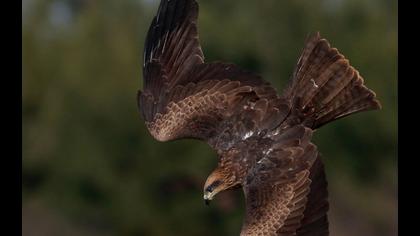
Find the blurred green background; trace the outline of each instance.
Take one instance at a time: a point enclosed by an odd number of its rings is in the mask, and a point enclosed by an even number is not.
[[[142,52],[146,32],[158,5],[158,0],[23,0],[22,46],[23,94],[23,171],[22,192],[23,235],[208,235],[239,235],[244,211],[244,204],[241,190],[223,193],[207,208],[202,201],[202,187],[207,176],[216,165],[216,155],[206,144],[190,140],[161,143],[154,140],[147,131],[137,109],[136,100],[137,89],[142,88]],[[325,160],[329,186],[331,209],[329,213],[331,235],[397,235],[397,1],[387,0],[301,0],[289,1],[267,0],[201,0],[199,23],[200,38],[207,61],[220,60],[230,61],[257,72],[281,91],[290,77],[307,35],[312,32],[318,31],[340,50],[361,73],[368,87],[375,91],[383,106],[381,111],[361,113],[332,123],[317,131],[314,138]]]

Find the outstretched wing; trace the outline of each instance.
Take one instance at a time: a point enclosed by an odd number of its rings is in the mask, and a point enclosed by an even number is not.
[[[197,27],[198,5],[194,0],[162,0],[157,14],[150,27],[146,41],[144,53],[144,91],[138,94],[139,108],[150,132],[157,140],[166,141],[182,138],[195,138],[203,140],[207,140],[216,135],[220,122],[231,116],[240,112],[242,105],[254,100],[265,99],[269,101],[278,99],[275,89],[256,75],[245,71],[232,64],[218,63],[204,63],[204,57],[198,39]],[[278,102],[270,102],[270,109],[279,113],[277,106]]]
[[[319,185],[312,181],[314,177],[318,178],[318,163],[316,169],[312,168],[317,161],[318,153],[316,146],[310,142],[312,134],[312,130],[303,126],[295,126],[285,130],[280,134],[274,138],[272,145],[264,150],[266,154],[263,158],[259,160],[249,174],[243,187],[246,200],[246,217],[242,229],[241,236],[250,235],[296,235],[297,231],[308,224],[318,220],[318,215],[324,216],[326,212],[325,209],[310,208],[311,213],[313,217],[308,219],[304,223],[305,215],[305,208],[309,202],[319,201],[310,196],[311,188]],[[317,176],[310,172],[316,170]],[[308,201],[309,196],[313,199]],[[322,215],[319,211],[324,211]]]

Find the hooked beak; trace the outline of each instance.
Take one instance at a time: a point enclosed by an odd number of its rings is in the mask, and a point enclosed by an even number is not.
[[[204,199],[206,207],[207,206],[210,204],[211,200],[207,199]]]
[[[207,206],[209,205],[211,201],[213,196],[212,193],[213,192],[210,192],[206,191],[204,195],[204,201]]]

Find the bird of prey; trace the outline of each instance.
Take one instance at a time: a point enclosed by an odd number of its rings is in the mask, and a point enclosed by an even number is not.
[[[215,170],[208,177],[204,186],[204,201],[209,202],[218,192],[235,187],[242,187],[246,203],[246,213],[240,235],[329,235],[327,213],[329,207],[327,197],[327,184],[323,166],[317,148],[311,141],[313,131],[330,122],[357,112],[381,108],[374,92],[367,88],[358,72],[341,53],[317,33],[308,37],[288,85],[281,95],[266,81],[256,74],[245,70],[235,65],[222,62],[205,62],[199,40],[197,27],[198,5],[195,0],[161,0],[157,13],[150,26],[145,43],[143,72],[144,86],[143,91],[138,91],[138,106],[147,127],[152,136],[159,141],[167,141],[185,138],[190,138],[205,141],[217,152],[218,164]]]

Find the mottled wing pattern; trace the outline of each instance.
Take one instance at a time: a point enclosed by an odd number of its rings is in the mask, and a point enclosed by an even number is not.
[[[297,230],[302,226],[302,220],[304,217],[305,206],[308,201],[308,195],[311,186],[310,171],[313,164],[316,160],[318,153],[315,145],[309,142],[312,135],[312,130],[303,126],[295,126],[285,130],[274,139],[271,146],[264,149],[265,156],[256,163],[249,174],[243,187],[246,200],[246,216],[240,236],[251,235],[296,235]]]
[[[220,123],[237,112],[245,104],[253,100],[264,99],[268,100],[278,98],[276,90],[258,76],[243,70],[233,64],[219,63],[204,63],[203,55],[198,40],[197,26],[198,6],[194,0],[181,0],[175,1],[163,0],[149,30],[146,42],[144,56],[144,91],[138,94],[139,107],[146,122],[146,125],[150,132],[157,140],[166,141],[182,138],[193,138],[208,140],[217,134]]]
[[[364,81],[357,70],[350,65],[348,60],[335,48],[332,48],[326,39],[322,38],[318,32],[308,38],[294,71],[291,81],[283,93],[283,97],[290,99],[293,109],[294,116],[290,117],[295,119],[294,123],[306,122],[309,127],[316,128],[335,120],[357,112],[375,109],[382,107],[376,97],[375,93],[364,85]]]

